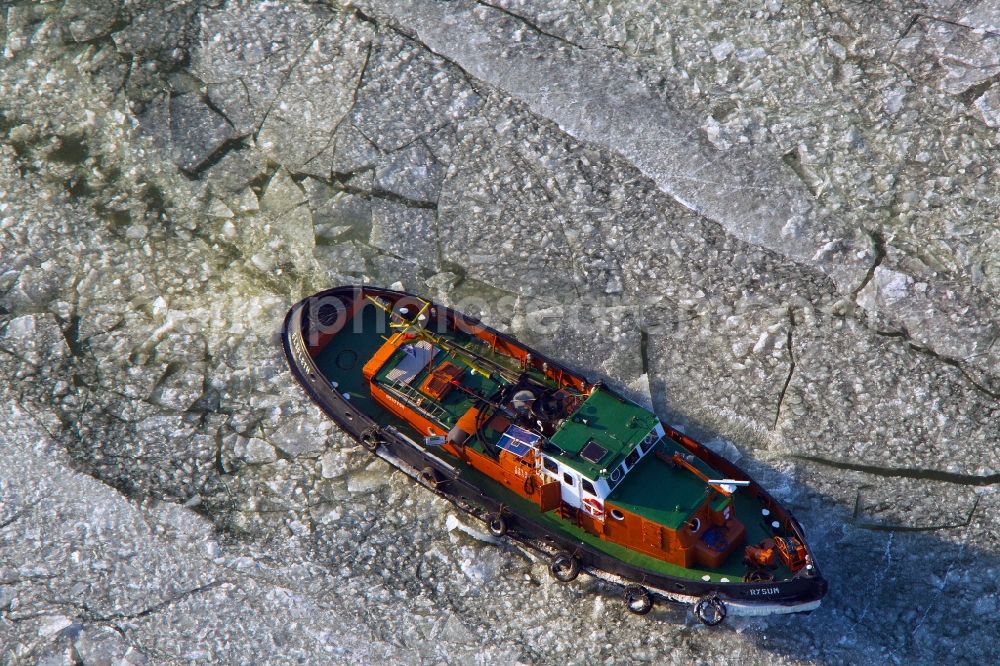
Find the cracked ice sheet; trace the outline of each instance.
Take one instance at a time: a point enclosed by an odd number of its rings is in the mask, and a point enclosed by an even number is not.
[[[683,426],[694,427],[693,435],[719,435],[754,449],[757,456],[793,456],[826,460],[856,466],[986,477],[996,473],[1000,427],[998,402],[981,391],[957,368],[928,355],[902,347],[897,339],[878,335],[852,318],[828,313],[807,303],[794,304],[795,325],[789,330],[789,317],[783,309],[740,306],[724,317],[719,311],[686,320],[674,320],[655,326],[655,309],[647,308],[646,316],[650,331],[648,353],[654,403],[667,418]],[[796,364],[789,374],[791,357]],[[790,331],[792,351],[787,350]]]
[[[357,93],[357,100],[351,115],[353,126],[382,150],[395,152],[431,134],[450,121],[472,115],[481,101],[462,72],[420,45],[391,31],[381,31],[374,42],[369,64]]]
[[[908,478],[871,478],[875,475],[857,475],[863,480],[859,486],[854,518],[856,524],[870,529],[891,530],[926,530],[945,529],[965,526],[969,524],[983,496],[983,488],[959,484]]]
[[[782,387],[789,373],[789,318],[785,308],[760,308],[743,305],[730,313],[716,312],[680,320],[666,320],[670,310],[647,312],[651,327],[647,349],[654,406],[674,424],[686,428],[693,435],[721,435],[745,447],[768,449],[774,442],[773,425]],[[664,320],[656,323],[657,314]]]
[[[975,387],[960,370],[929,355],[901,347],[895,338],[877,335],[852,318],[832,316],[817,309],[803,308],[797,317],[794,331],[795,371],[788,387],[778,425],[781,452],[870,466],[938,471],[956,474],[987,476],[998,472],[996,462],[1000,455],[1000,403]]]
[[[822,218],[812,206],[813,195],[773,157],[741,158],[737,149],[718,151],[698,139],[700,123],[675,110],[644,83],[642,72],[605,49],[583,50],[537,32],[533,27],[498,11],[468,3],[395,3],[369,2],[368,6],[478,78],[527,103],[535,113],[554,120],[570,134],[621,153],[674,197],[722,225],[731,234],[829,272],[843,293],[852,293],[872,259],[869,239],[840,241],[853,236],[860,219],[877,227],[884,214],[874,202],[866,187],[842,182],[844,175],[834,170],[838,186],[850,190],[836,193],[838,216]],[[912,333],[939,354],[951,357],[958,346],[981,348],[991,344],[992,302],[968,285],[953,293],[951,284],[931,284],[930,297],[913,300],[913,307],[889,312],[894,327],[918,323]],[[770,101],[763,110],[774,117],[772,129],[795,127],[798,134],[815,123],[814,117],[788,111],[803,106],[818,113],[832,105],[851,117],[847,129],[822,123],[823,132],[837,134],[837,150],[843,152],[841,136],[865,136],[878,147],[896,135],[878,122],[873,130],[853,107],[868,104],[830,79],[814,97],[804,92],[817,74],[795,56],[811,44],[792,43],[782,52],[760,54],[792,63],[798,85],[782,86],[782,96],[796,90],[801,97],[784,100],[786,106],[774,110]],[[921,258],[926,254],[937,271],[936,257],[952,272],[972,272],[973,283],[995,274],[986,243],[929,242],[923,237],[906,251]],[[908,128],[901,144],[927,143],[928,138],[921,128],[938,121],[955,126],[948,104],[935,99],[929,111],[914,104],[925,95],[910,95],[894,123]],[[832,164],[847,163],[846,175],[856,174],[859,182],[892,168],[881,163],[894,149],[856,159],[856,140]],[[902,13],[888,12],[854,26],[868,40],[868,31],[885,36],[881,42],[899,34],[906,21]],[[813,163],[811,143],[820,142],[805,132],[797,160]],[[898,72],[881,73],[876,85],[909,87]],[[981,373],[995,374],[995,363],[977,356],[973,360]],[[831,40],[829,58],[842,61],[848,51]],[[832,177],[826,155],[816,167],[826,181]],[[665,63],[642,56],[635,59],[654,71]],[[742,90],[739,97],[760,105],[756,91]],[[604,40],[615,43],[613,26],[622,17],[607,17],[612,24]],[[684,155],[680,163],[666,163],[664,155]],[[911,315],[914,307],[927,310],[917,323]],[[742,182],[734,173],[752,173],[754,182]],[[659,59],[670,61],[667,48],[660,45]],[[924,154],[918,149],[904,159],[922,168],[910,158]],[[506,3],[517,14],[532,11]],[[779,3],[769,6],[768,12],[782,12]],[[960,184],[969,180],[957,174],[951,180]],[[915,191],[934,191],[929,182]],[[734,58],[742,62],[747,55],[741,51]],[[783,141],[795,145],[794,133]],[[867,209],[853,210],[860,203],[868,203]],[[902,243],[911,233],[899,231]],[[959,340],[975,337],[965,346]],[[973,147],[969,155],[983,152]]]
[[[536,116],[516,100],[500,99],[484,103],[479,116],[459,123],[456,129],[461,138],[452,155],[452,165],[441,192],[438,220],[442,258],[499,289],[548,301],[596,298],[640,308],[664,296],[682,307],[671,308],[727,313],[737,303],[778,307],[796,294],[824,294],[833,288],[819,273],[803,271],[780,255],[740,241],[704,219],[681,208],[623,158],[567,136],[552,123]]]
[[[977,374],[982,373],[984,383],[1000,385],[1000,352],[994,342],[1000,333],[1000,324],[995,320],[996,306],[992,300],[962,284],[945,283],[927,272],[907,271],[905,266],[899,266],[897,253],[893,252],[873,271],[873,279],[857,294],[857,303],[868,313],[870,325],[884,332],[901,333],[904,338],[923,348],[931,349],[945,358],[960,362]]]
[[[699,138],[700,123],[688,118],[640,81],[628,63],[570,47],[555,38],[525,32],[523,24],[496,10],[471,3],[377,2],[363,3],[417,34],[418,39],[434,52],[449,59],[474,76],[525,102],[535,113],[555,121],[565,132],[622,154],[681,204],[719,223],[739,239],[777,251],[795,261],[820,268],[846,292],[860,284],[872,257],[868,240],[818,212],[803,184],[782,163],[756,160],[736,151],[720,152]]]
[[[3,528],[4,539],[0,543],[0,589],[6,626],[0,645],[5,654],[40,661],[65,651],[64,640],[73,640],[73,632],[114,625],[125,631],[111,636],[99,658],[118,659],[131,648],[157,662],[168,656],[186,659],[209,659],[217,663],[300,663],[300,659],[314,659],[325,649],[327,659],[358,661],[405,660],[405,653],[376,639],[327,594],[316,596],[305,580],[325,577],[323,569],[303,569],[292,562],[276,567],[260,564],[239,546],[220,546],[210,525],[192,512],[173,504],[135,504],[104,484],[73,470],[64,451],[18,403],[8,403],[0,413],[0,452],[5,463],[0,470],[0,524],[23,512]],[[29,618],[12,624],[10,619]]]
[[[208,85],[208,95],[241,135],[255,132],[260,148],[270,157],[292,170],[328,177],[333,167],[332,145],[335,133],[351,107],[369,54],[370,27],[359,22],[354,15],[325,8],[277,4],[233,3],[224,10],[204,12],[202,19],[202,42],[193,54],[192,68]]]
[[[751,624],[735,623],[736,631],[721,633],[708,645],[701,631],[682,626],[679,614],[669,618],[670,625],[657,624],[659,609],[642,623],[621,613],[618,600],[591,594],[595,587],[582,577],[578,586],[560,587],[547,582],[544,564],[529,576],[515,566],[508,570],[496,564],[515,560],[508,553],[466,543],[436,543],[446,509],[433,504],[412,485],[393,480],[378,487],[391,489],[389,496],[364,490],[375,486],[380,473],[377,463],[346,481],[352,498],[344,502],[346,523],[335,521],[312,533],[331,549],[323,561],[364,562],[340,571],[329,588],[330,595],[367,593],[379,601],[378,618],[390,641],[394,630],[402,632],[404,641],[434,640],[447,649],[451,640],[485,644],[509,642],[537,646],[537,662],[556,661],[585,650],[599,661],[614,660],[624,654],[654,661],[669,653],[679,661],[701,660],[714,663],[806,659],[836,663],[856,661],[852,646],[877,661],[883,645],[923,661],[949,654],[989,663],[998,661],[990,640],[975,623],[997,609],[989,604],[996,591],[995,537],[987,529],[958,535],[972,545],[965,551],[954,547],[953,532],[924,540],[870,536],[849,526],[843,508],[852,506],[855,488],[800,511],[801,500],[792,506],[821,550],[820,562],[837,586],[820,611],[808,617],[776,618]],[[295,419],[299,412],[286,410],[285,401],[300,401],[302,410],[313,409],[301,392],[289,391],[289,380],[277,345],[264,334],[258,339],[230,339],[222,333],[210,336],[213,360],[232,360],[223,394],[226,406],[237,411],[232,421],[252,421],[255,408],[279,425]],[[301,501],[288,501],[290,488],[318,489],[310,498],[327,492],[304,462],[294,467],[283,461],[269,470],[244,467],[243,477],[263,482],[235,488],[240,501],[252,502],[262,495],[253,490],[274,486],[273,497],[301,509]],[[232,270],[224,271],[226,289],[213,282],[181,280],[161,269],[158,273],[172,292],[169,308],[183,307],[183,301],[229,301],[242,308],[261,290],[258,282],[232,279]],[[766,487],[782,497],[800,498],[851,475],[825,470],[791,480],[781,478],[782,463],[778,473],[760,476]],[[674,257],[695,255],[729,274],[731,254],[712,255],[718,239],[694,226]],[[437,574],[404,600],[391,604],[389,600],[413,579],[412,562],[429,551],[444,551]],[[200,264],[202,254],[192,254],[192,245],[174,238],[156,261],[188,271]],[[695,292],[694,282],[713,295],[721,289],[712,272],[697,274],[658,273],[665,283],[678,282],[677,290]],[[48,207],[72,219],[71,230],[86,228],[92,238],[106,240],[112,236],[87,216],[62,204]],[[101,346],[96,349],[116,383],[131,346]],[[143,261],[111,240],[94,245],[109,263],[144,265]],[[30,235],[32,252],[47,251],[61,258],[75,253],[40,236],[36,227]],[[93,304],[120,315],[131,310],[127,283],[112,303],[95,297]],[[267,536],[286,537],[281,518],[262,514],[259,543],[267,543]],[[323,459],[323,476],[337,474],[339,457],[347,448],[345,436],[330,446],[338,460]],[[124,321],[121,339],[127,343],[130,332],[141,339],[147,322],[144,315]],[[212,314],[192,312],[192,321],[211,322],[223,332],[232,320],[213,309]],[[129,443],[109,438],[129,475],[141,475],[131,464]],[[435,617],[453,607],[464,621],[483,623],[471,638],[455,615],[436,625]],[[41,269],[18,283],[40,294],[39,283],[52,278]],[[172,459],[161,463],[171,479],[189,474]],[[906,638],[917,626],[926,628],[914,650],[907,649]],[[109,393],[97,397],[99,403],[143,403]],[[175,341],[161,341],[171,354],[183,348],[189,339],[180,334]],[[295,557],[270,544],[265,547],[277,561],[293,561]],[[167,617],[158,630],[163,634],[186,628]],[[95,327],[94,309],[84,309],[81,330]],[[129,369],[129,380],[144,381],[143,374],[158,374],[139,367]],[[387,582],[366,572],[391,568],[396,576]],[[594,367],[601,362],[587,348],[579,362]],[[852,348],[838,348],[835,358],[850,364]],[[938,603],[924,605],[912,616],[915,595]],[[997,515],[995,502],[983,501],[983,516]],[[384,517],[386,501],[401,508],[397,516]],[[475,585],[454,585],[459,569]],[[397,279],[393,268],[376,272],[380,279]],[[50,318],[37,318],[40,329],[43,323],[59,339]],[[626,348],[635,343],[631,330],[620,342]],[[264,401],[257,390],[273,392],[274,399]],[[414,538],[413,525],[430,526]],[[194,200],[185,188],[173,196]],[[274,299],[287,304],[296,296],[286,295]],[[21,196],[24,202],[44,201],[41,197]],[[760,271],[772,280],[774,265]],[[966,634],[958,638],[942,635],[953,630]],[[701,360],[693,353],[686,361],[694,366]],[[184,602],[193,604],[207,598],[203,594]],[[844,622],[861,616],[861,627]],[[294,590],[307,584],[297,582],[283,587]],[[446,558],[451,550],[460,555],[460,561]],[[773,292],[772,281],[758,290]],[[691,368],[696,381],[708,382]],[[580,614],[564,613],[571,604]],[[46,382],[31,380],[40,391]],[[229,603],[242,603],[243,598],[233,596]],[[604,290],[604,280],[596,280],[597,289]],[[42,307],[52,295],[37,300]],[[510,620],[528,617],[529,624]],[[247,323],[261,318],[248,314]],[[224,465],[233,470],[228,454]],[[625,359],[634,367],[634,354]],[[748,336],[756,347],[758,336]]]

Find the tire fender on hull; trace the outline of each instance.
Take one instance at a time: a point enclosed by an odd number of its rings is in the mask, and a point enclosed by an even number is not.
[[[653,599],[649,591],[644,587],[640,585],[630,584],[625,587],[624,594],[624,599],[626,607],[628,611],[638,615],[644,615],[650,612],[653,606]]]
[[[724,603],[718,596],[713,594],[702,598],[695,604],[694,611],[701,622],[708,626],[715,626],[721,623],[726,617],[727,613],[727,609]]]
[[[487,515],[486,520],[490,533],[497,537],[503,537],[507,532],[509,528],[507,519],[499,513],[492,513]]]
[[[426,466],[420,471],[419,478],[424,485],[433,490],[437,490],[441,480],[437,472],[431,466]]]
[[[558,551],[552,558],[550,565],[550,572],[555,579],[564,583],[570,582],[578,576],[581,568],[580,560],[575,556],[566,551]]]

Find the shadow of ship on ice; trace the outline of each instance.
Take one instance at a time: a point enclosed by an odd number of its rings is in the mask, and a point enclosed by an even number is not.
[[[681,606],[661,606],[649,616],[654,621],[689,625],[693,630],[736,632],[762,649],[788,658],[809,660],[824,664],[934,662],[950,659],[995,664],[1000,657],[1000,642],[989,628],[998,606],[996,574],[1000,569],[1000,541],[987,525],[976,528],[976,519],[997,506],[994,495],[976,490],[990,488],[992,477],[976,482],[950,475],[891,473],[879,476],[875,468],[848,465],[832,466],[804,458],[787,459],[818,474],[842,475],[844,484],[859,490],[880,482],[891,483],[899,478],[924,478],[940,483],[943,477],[968,489],[972,497],[962,519],[937,527],[884,524],[859,515],[860,495],[852,502],[834,498],[770,464],[753,458],[752,454],[737,463],[769,492],[782,487],[790,488],[792,499],[778,498],[799,520],[830,588],[820,607],[812,613],[751,618],[732,618],[711,630],[700,625],[688,608]],[[687,427],[690,434],[710,441],[713,431],[695,424]],[[675,422],[667,408],[657,410],[667,423]]]

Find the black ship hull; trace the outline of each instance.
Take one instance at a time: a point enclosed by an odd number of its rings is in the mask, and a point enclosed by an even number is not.
[[[285,318],[282,337],[283,347],[292,373],[316,404],[345,431],[363,446],[413,477],[469,515],[484,521],[502,511],[510,528],[504,536],[525,549],[547,558],[557,553],[569,553],[579,561],[582,569],[590,574],[623,586],[642,586],[656,600],[694,604],[707,600],[723,606],[722,614],[753,615],[806,612],[816,609],[827,590],[827,583],[817,568],[791,580],[756,582],[705,582],[666,575],[634,565],[609,555],[585,542],[554,531],[525,513],[521,513],[458,475],[453,464],[422,447],[399,428],[377,423],[328,381],[308,352],[305,336],[311,305],[330,297],[361,298],[363,294],[379,296],[390,301],[414,296],[403,292],[369,287],[349,286],[324,291],[301,301],[291,308]],[[698,447],[697,454],[731,477],[747,478],[736,466],[667,426],[667,435],[689,447]],[[783,512],[792,533],[805,544],[805,537],[798,522],[755,484],[755,489]],[[468,321],[505,338],[510,337],[493,330],[470,317],[461,315]],[[559,364],[539,353],[532,352],[533,357]]]

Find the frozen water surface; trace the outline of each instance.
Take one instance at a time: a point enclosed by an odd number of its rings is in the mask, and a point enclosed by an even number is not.
[[[997,3],[828,3],[537,3],[521,0],[324,3],[193,1],[165,7],[153,1],[23,2],[0,6],[0,578],[0,651],[3,663],[857,663],[996,662],[1000,418],[998,112]],[[584,577],[567,587],[554,583],[544,568],[365,452],[319,415],[286,370],[276,335],[289,304],[325,286],[358,282],[403,286],[468,311],[626,392],[745,467],[798,515],[816,549],[832,592],[810,616],[734,620],[708,631],[679,608],[659,608],[644,619],[625,614],[616,589]]]

